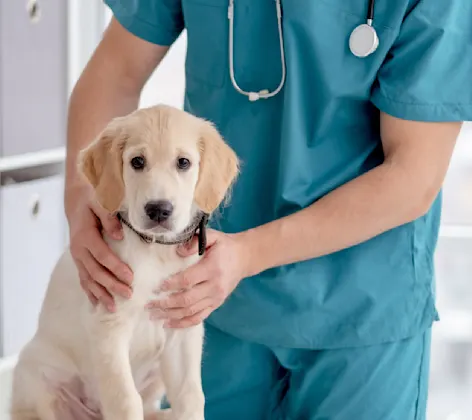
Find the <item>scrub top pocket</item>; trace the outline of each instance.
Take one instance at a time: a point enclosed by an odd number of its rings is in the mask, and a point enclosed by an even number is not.
[[[186,76],[199,82],[216,87],[222,87],[226,78],[227,70],[227,4],[226,0],[182,0],[182,4],[185,24],[187,31],[187,39]]]
[[[293,76],[301,71],[306,72],[309,67],[314,75],[313,80],[323,80],[318,86],[304,86],[303,89],[313,89],[312,94],[317,96],[322,95],[330,98],[364,100],[369,99],[371,86],[375,81],[377,73],[385,59],[395,39],[396,31],[381,24],[381,16],[374,18],[374,26],[380,40],[377,50],[368,57],[360,58],[353,55],[349,48],[349,39],[352,32],[357,26],[366,23],[368,0],[321,0],[309,2],[295,1],[284,1],[284,17],[285,49],[289,59],[287,73],[291,81],[297,84],[299,80],[306,80],[302,75]],[[292,62],[294,67],[289,67]]]

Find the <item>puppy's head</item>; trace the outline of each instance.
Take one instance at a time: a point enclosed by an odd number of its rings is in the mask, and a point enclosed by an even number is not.
[[[98,202],[109,212],[126,211],[131,224],[140,231],[165,236],[170,239],[184,230],[194,219],[198,212],[212,213],[221,203],[238,173],[238,158],[211,124],[182,111],[166,106],[158,106],[139,110],[125,117],[114,119],[91,145],[80,153],[79,168],[94,188]]]

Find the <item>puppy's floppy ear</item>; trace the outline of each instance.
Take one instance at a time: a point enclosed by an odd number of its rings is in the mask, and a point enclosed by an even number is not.
[[[94,188],[97,200],[104,209],[111,213],[115,212],[119,209],[124,197],[123,166],[123,153],[126,137],[122,135],[117,127],[111,124],[99,135],[100,136],[79,154],[79,170]]]
[[[239,161],[234,151],[224,141],[214,126],[204,121],[199,141],[200,155],[200,161],[199,176],[195,192],[195,201],[199,208],[203,211],[210,214],[220,205],[239,172]]]

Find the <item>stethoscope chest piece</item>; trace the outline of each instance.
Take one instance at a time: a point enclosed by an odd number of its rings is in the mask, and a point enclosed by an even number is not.
[[[374,52],[375,52],[379,45],[379,39],[376,31],[374,27],[366,23],[367,24],[362,24],[356,27],[351,34],[349,41],[349,46],[351,51],[355,56],[363,58],[368,56]]]

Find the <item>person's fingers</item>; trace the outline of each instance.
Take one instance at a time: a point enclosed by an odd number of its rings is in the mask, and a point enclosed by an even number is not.
[[[83,291],[86,293],[87,297],[92,305],[95,306],[98,304],[99,300],[88,288],[89,287],[83,287]]]
[[[82,259],[83,263],[91,278],[93,280],[106,289],[107,291],[112,292],[125,298],[131,298],[131,290],[129,286],[121,282],[110,272],[101,265],[99,263],[89,251],[87,256]],[[97,296],[99,299],[101,298]]]
[[[213,308],[213,301],[210,297],[206,297],[192,305],[187,307],[181,308],[173,308],[164,310],[156,309],[151,311],[151,319],[154,320],[160,319],[171,320],[179,320],[184,318],[191,317],[199,313],[208,308]]]
[[[98,297],[93,294],[89,289],[89,282],[91,282],[92,281],[87,271],[83,265],[80,261],[76,261],[76,265],[78,270],[80,282],[80,284],[83,290],[86,294],[89,300],[94,307],[98,304]]]
[[[90,245],[89,251],[97,262],[109,270],[117,278],[128,285],[132,284],[133,275],[132,271],[125,263],[121,261],[105,242],[98,231],[94,231],[91,235]],[[94,277],[101,284],[106,287],[108,286],[102,283]],[[90,269],[87,267],[91,275]]]
[[[188,317],[178,320],[169,320],[164,323],[164,327],[169,328],[188,328],[196,325],[202,322],[211,314],[212,310],[211,308],[207,308],[198,313]]]
[[[79,261],[77,264],[80,279],[80,283],[83,289],[87,295],[91,303],[95,306],[100,302],[106,307],[108,311],[113,312],[115,311],[115,303],[113,298],[109,292],[102,286],[93,280],[83,263]]]
[[[203,282],[190,289],[183,290],[169,295],[163,299],[158,299],[151,302],[146,305],[146,309],[161,310],[166,311],[171,309],[184,308],[188,308],[194,305],[203,299],[213,297],[212,293],[213,289],[212,285],[208,282]]]
[[[116,308],[114,300],[112,296],[105,288],[95,281],[91,280],[88,287],[90,291],[109,312],[115,312]]]
[[[207,261],[205,259],[201,260],[201,261],[164,281],[160,288],[155,292],[164,291],[175,291],[180,290],[189,289],[207,280],[210,273],[208,272],[210,271],[207,266]]]

